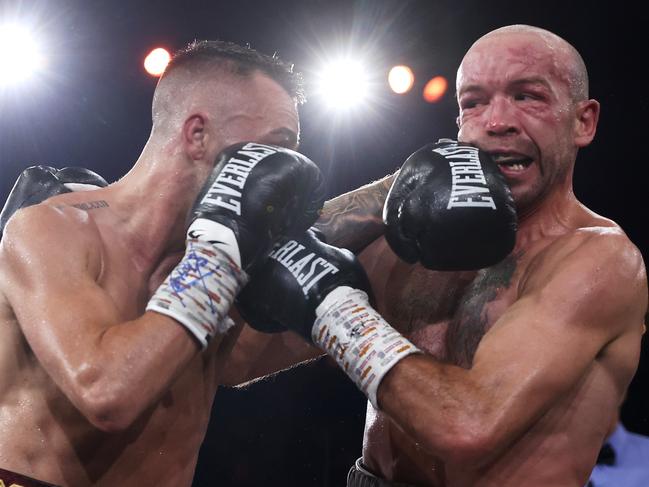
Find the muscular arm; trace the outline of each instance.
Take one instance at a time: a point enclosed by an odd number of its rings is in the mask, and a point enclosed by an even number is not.
[[[383,234],[382,212],[385,200],[396,174],[394,174],[350,192],[346,193],[326,202],[321,216],[316,223],[316,227],[323,232],[329,244],[346,248],[357,253]]]
[[[610,235],[586,232],[569,242],[561,242],[538,262],[534,263],[528,278],[521,283],[519,298],[500,318],[482,340],[476,352],[471,370],[442,364],[425,355],[413,355],[399,362],[385,377],[379,388],[379,405],[397,424],[426,449],[446,460],[469,466],[485,465],[504,452],[554,405],[574,389],[609,345],[625,336],[625,350],[610,378],[617,388],[621,397],[637,366],[643,314],[647,303],[646,275],[640,254],[622,234]]]
[[[41,364],[56,384],[85,417],[98,428],[108,431],[125,429],[167,389],[183,368],[198,351],[198,345],[182,327],[166,316],[148,312],[138,318],[124,321],[123,303],[114,302],[110,292],[98,285],[102,278],[101,240],[95,225],[75,209],[58,210],[44,205],[24,210],[13,218],[3,239],[0,260],[2,290],[7,297],[30,347]]]

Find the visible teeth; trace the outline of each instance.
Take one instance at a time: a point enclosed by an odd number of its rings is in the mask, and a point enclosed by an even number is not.
[[[509,167],[513,170],[519,171],[524,169],[526,167],[522,164],[514,164],[510,166]]]

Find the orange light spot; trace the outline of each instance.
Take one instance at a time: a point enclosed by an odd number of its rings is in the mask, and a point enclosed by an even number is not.
[[[448,87],[448,83],[446,79],[442,76],[436,76],[427,82],[424,88],[423,93],[423,97],[426,102],[433,103],[439,101],[444,95]]]
[[[144,61],[144,68],[150,75],[159,77],[163,74],[169,62],[171,57],[169,53],[166,49],[162,48],[156,48],[151,51],[146,57]]]

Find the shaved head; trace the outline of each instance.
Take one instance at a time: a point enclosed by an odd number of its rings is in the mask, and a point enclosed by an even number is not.
[[[152,109],[153,128],[155,132],[165,132],[179,126],[183,121],[188,112],[199,107],[217,116],[228,101],[228,89],[246,83],[257,73],[263,74],[280,85],[297,104],[305,102],[301,74],[293,71],[293,66],[282,61],[276,55],[268,56],[250,48],[231,43],[219,41],[196,41],[175,54],[157,85],[153,98]]]
[[[569,43],[557,35],[544,29],[527,25],[511,25],[496,29],[486,34],[477,40],[467,52],[458,70],[457,85],[459,86],[465,61],[474,50],[484,47],[491,41],[504,37],[517,37],[523,39],[527,39],[531,42],[543,44],[548,52],[553,53],[555,68],[558,75],[565,80],[571,97],[575,102],[587,100],[589,96],[589,87],[588,76],[585,64],[579,52]]]

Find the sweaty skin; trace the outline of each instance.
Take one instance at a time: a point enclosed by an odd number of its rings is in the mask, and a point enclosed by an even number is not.
[[[614,222],[590,211],[576,199],[571,186],[577,150],[593,141],[600,105],[587,97],[587,79],[583,62],[572,46],[548,31],[525,26],[515,26],[495,31],[477,41],[467,53],[458,72],[459,140],[475,144],[493,155],[511,188],[520,221],[514,251],[498,265],[476,272],[435,272],[400,261],[378,234],[381,210],[391,181],[390,177],[329,201],[318,224],[330,243],[358,251],[371,242],[359,256],[371,280],[379,313],[426,353],[404,358],[387,374],[378,389],[379,412],[368,404],[363,450],[363,464],[377,475],[396,482],[439,487],[583,487],[637,365],[647,298],[646,270],[639,251]],[[291,334],[263,335],[245,327],[226,366],[228,383],[236,384],[319,352],[304,347],[300,350],[287,342]]]
[[[475,144],[493,154],[499,162],[526,160],[522,165],[501,166],[516,202],[520,219],[515,251],[501,263],[475,273],[443,273],[401,263],[381,237],[366,249],[360,257],[371,278],[379,309],[384,318],[429,355],[413,355],[398,363],[379,386],[379,412],[368,405],[362,462],[372,471],[385,478],[415,485],[452,486],[578,486],[585,485],[601,444],[637,366],[647,300],[646,274],[640,253],[615,223],[595,214],[578,202],[572,191],[572,171],[577,149],[590,143],[595,133],[599,106],[594,100],[572,100],[568,65],[573,57],[565,42],[541,31],[511,29],[489,35],[476,42],[466,55],[458,73],[459,139]]]
[[[104,189],[61,195],[17,213],[8,224],[0,246],[0,461],[1,467],[62,486],[190,486],[199,449],[205,433],[221,367],[239,330],[235,329],[223,339],[216,338],[202,353],[193,337],[171,318],[144,310],[149,297],[183,255],[186,214],[213,165],[214,157],[225,147],[241,141],[254,141],[296,148],[299,127],[295,102],[276,82],[256,71],[250,78],[204,83],[205,95],[224,101],[214,113],[189,107],[177,134],[168,129],[163,140],[153,136],[129,175]]]

